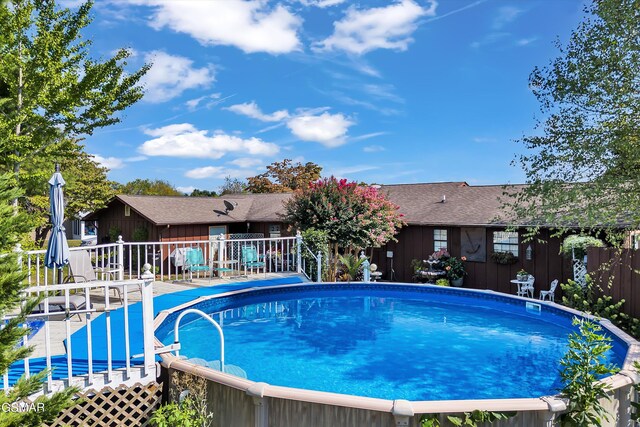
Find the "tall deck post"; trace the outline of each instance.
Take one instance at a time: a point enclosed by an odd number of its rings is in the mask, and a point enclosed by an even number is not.
[[[297,230],[296,235],[296,265],[297,273],[300,274],[302,270],[301,262],[302,242],[302,236],[299,230]]]
[[[315,280],[319,283],[322,282],[322,252],[320,251],[318,251],[317,256],[317,280]]]
[[[15,246],[14,251],[17,255],[17,259],[18,269],[20,271],[22,271],[23,261],[23,251],[19,242]]]
[[[144,271],[141,277],[144,282],[142,293],[142,309],[143,331],[144,361],[144,376],[155,375],[155,369],[154,330],[153,286],[154,275],[150,270],[152,265],[145,263],[143,267]]]
[[[124,242],[121,234],[120,236],[119,234],[117,242],[117,263],[119,267],[118,276],[118,280],[123,282],[124,278],[124,245],[123,247]]]

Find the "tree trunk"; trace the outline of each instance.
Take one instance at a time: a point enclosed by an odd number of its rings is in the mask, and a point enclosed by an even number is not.
[[[40,247],[44,247],[44,244],[47,236],[52,227],[50,223],[47,223],[46,225],[39,227],[38,226],[35,230],[35,235],[34,239],[37,246]]]

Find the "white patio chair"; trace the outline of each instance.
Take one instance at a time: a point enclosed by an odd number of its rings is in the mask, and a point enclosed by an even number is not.
[[[550,301],[554,301],[554,293],[557,287],[558,283],[558,279],[554,279],[551,283],[550,285],[550,289],[546,291],[540,291],[540,294],[539,299],[541,300],[545,300],[548,296]]]
[[[535,289],[534,285],[535,279],[533,275],[529,275],[526,283],[521,285],[521,292],[523,296],[526,295],[530,296],[532,298],[534,297],[534,293]]]

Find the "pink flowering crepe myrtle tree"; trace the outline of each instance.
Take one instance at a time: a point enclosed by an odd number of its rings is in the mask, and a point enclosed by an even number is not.
[[[335,277],[339,253],[356,254],[361,249],[372,247],[379,247],[390,241],[396,241],[394,236],[405,223],[397,205],[389,201],[384,193],[377,188],[343,179],[339,180],[332,176],[310,183],[308,188],[296,191],[293,197],[285,203],[284,220],[299,230],[316,229],[326,233],[330,244],[329,277]]]

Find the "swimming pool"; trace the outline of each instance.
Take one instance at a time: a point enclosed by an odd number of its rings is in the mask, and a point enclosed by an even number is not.
[[[573,315],[550,304],[540,304],[497,294],[416,285],[324,284],[291,286],[257,290],[207,300],[192,306],[208,313],[222,325],[225,334],[226,362],[244,369],[249,380],[273,385],[384,399],[437,400],[530,398],[556,394],[559,387],[558,362],[565,352]],[[217,334],[210,324],[197,316],[187,315],[180,329],[181,355],[197,360],[212,361],[220,359]],[[173,327],[178,311],[166,316],[155,336],[166,344],[173,342]],[[610,361],[622,367],[628,345],[614,335]]]

